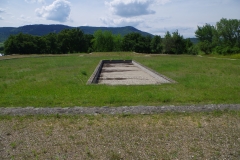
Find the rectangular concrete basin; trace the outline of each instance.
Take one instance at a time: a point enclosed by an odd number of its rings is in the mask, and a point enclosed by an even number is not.
[[[172,83],[176,82],[164,76],[137,62],[132,60],[101,60],[94,72],[88,81],[87,84],[97,84],[118,85],[143,85],[156,84],[168,83]]]

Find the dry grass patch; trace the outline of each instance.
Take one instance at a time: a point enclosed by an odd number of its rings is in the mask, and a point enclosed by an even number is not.
[[[0,124],[0,159],[81,159],[240,159],[240,112],[214,112],[212,113],[196,113],[186,114],[172,113],[153,115],[107,115],[85,116],[49,116],[1,117]]]

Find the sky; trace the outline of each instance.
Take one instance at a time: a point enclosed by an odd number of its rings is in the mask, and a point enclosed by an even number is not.
[[[61,24],[76,27],[81,26],[114,27],[132,26],[140,30],[151,33],[151,34],[164,36],[167,31],[173,32],[178,30],[178,32],[186,38],[195,37],[195,32],[198,26],[204,26],[206,23],[214,25],[222,18],[233,19],[240,19],[240,0],[0,0],[0,27],[16,27],[34,24]]]

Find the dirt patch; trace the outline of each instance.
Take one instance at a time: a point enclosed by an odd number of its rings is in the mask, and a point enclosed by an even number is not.
[[[164,160],[173,159],[224,159],[239,160],[240,156],[240,121],[239,112],[214,112],[206,114],[202,113],[182,114],[177,114],[171,113],[165,114],[143,115],[130,115],[126,114],[120,115],[88,115],[62,116],[58,115],[46,116],[8,116],[0,118],[0,135],[2,138],[2,144],[4,148],[0,153],[0,160],[19,159],[66,159],[70,160],[81,159],[95,159],[99,160],[112,159],[116,160],[121,159],[141,159],[145,160],[152,159],[160,159]]]

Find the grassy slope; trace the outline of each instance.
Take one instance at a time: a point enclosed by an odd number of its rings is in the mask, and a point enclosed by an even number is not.
[[[86,116],[30,116],[24,117],[0,116],[0,159],[95,159],[110,159],[114,160],[123,159],[195,159],[226,159],[239,160],[240,156],[240,112],[231,112],[226,111],[222,112],[202,113],[173,113],[153,115],[108,115]]]
[[[51,107],[60,106],[64,107],[79,106],[102,106],[145,105],[187,104],[226,103],[240,103],[240,76],[239,72],[240,68],[240,60],[215,59],[203,57],[191,56],[163,56],[147,55],[127,53],[95,53],[91,55],[85,55],[77,54],[65,56],[30,58],[3,60],[0,61],[0,107],[19,106]],[[88,79],[101,59],[133,59],[173,79],[179,83],[175,84],[151,85],[143,86],[117,86],[95,85],[85,85]],[[86,71],[87,75],[84,74]]]

